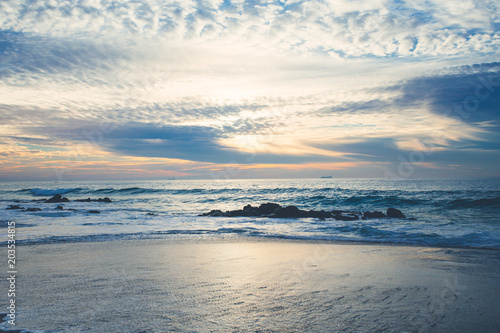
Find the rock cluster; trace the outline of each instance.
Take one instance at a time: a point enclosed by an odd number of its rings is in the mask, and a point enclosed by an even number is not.
[[[256,208],[248,204],[240,210],[223,211],[219,210],[213,210],[207,213],[201,214],[200,216],[238,217],[260,217],[283,218],[321,218],[319,219],[332,218],[337,220],[352,221],[361,219],[382,218],[390,217],[401,218],[406,218],[404,214],[399,210],[394,208],[389,208],[386,214],[378,211],[372,212],[343,211],[339,210],[327,211],[323,210],[319,211],[309,210],[302,210],[295,206],[290,206],[282,207],[281,205],[274,203],[265,203]]]
[[[109,203],[113,202],[107,197],[103,198],[93,199],[90,198],[84,199],[76,199],[73,201],[78,202],[104,202]]]
[[[23,207],[16,205],[8,205],[10,206],[5,209],[8,210],[20,210],[28,212],[32,212],[41,211],[41,209],[39,208],[27,208],[27,209]]]
[[[59,194],[55,194],[52,198],[42,201],[45,203],[55,203],[70,202],[69,198],[63,197]],[[93,199],[90,198],[84,199],[76,199],[73,201],[80,202],[102,202],[109,203],[113,202],[107,197],[103,198]]]
[[[49,199],[45,199],[33,200],[34,202],[53,203],[66,203],[71,201],[67,198],[60,195],[62,194],[57,194]],[[5,209],[10,210],[20,210],[28,212],[34,212],[41,211],[41,208],[25,208],[19,205],[10,205]],[[93,199],[90,198],[86,199],[77,199],[73,202],[99,202],[110,203],[113,201],[107,197],[103,198]],[[58,205],[54,210],[65,210],[62,205]],[[95,210],[91,210],[87,213],[97,214],[101,212]],[[77,211],[74,209],[65,209],[71,211]],[[15,201],[16,203],[20,203],[22,201]]]

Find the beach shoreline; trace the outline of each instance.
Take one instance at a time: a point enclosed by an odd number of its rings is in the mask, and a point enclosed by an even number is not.
[[[18,249],[18,327],[48,331],[57,330],[70,332],[97,331],[117,332],[212,331],[338,331],[461,332],[474,331],[492,332],[500,330],[498,303],[500,296],[497,286],[500,275],[500,250],[445,248],[378,244],[222,237],[192,238],[178,239],[122,240],[103,242],[63,243],[20,245]]]

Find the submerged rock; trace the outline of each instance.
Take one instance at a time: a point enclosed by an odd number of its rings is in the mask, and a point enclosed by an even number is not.
[[[5,209],[10,210],[20,210],[25,209],[25,208],[18,205],[8,205],[10,206]]]
[[[89,210],[88,213],[93,214],[99,214],[102,212],[95,210]]]
[[[39,208],[29,208],[25,210],[28,212],[32,212],[41,211],[41,209]]]
[[[391,208],[387,209],[387,217],[396,218],[406,218],[406,216],[399,210],[394,208]]]

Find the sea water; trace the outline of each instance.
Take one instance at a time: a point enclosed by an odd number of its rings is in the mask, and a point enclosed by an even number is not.
[[[101,241],[134,238],[197,237],[222,236],[227,237],[258,237],[334,241],[374,242],[418,245],[487,248],[500,249],[500,179],[443,179],[421,180],[351,179],[267,179],[263,180],[176,180],[154,181],[34,182],[0,183],[0,216],[2,237],[1,242],[7,243],[7,222],[14,221],[17,229],[16,236],[19,243],[35,243]],[[324,210],[385,211],[390,207],[400,209],[408,219],[385,218],[351,221],[309,218],[203,217],[198,215],[213,209],[228,210],[242,209],[247,203],[255,206],[271,201],[284,206],[293,205],[306,210]],[[69,203],[44,203],[40,199],[48,198],[58,193],[70,199]],[[11,205],[19,205],[25,208],[40,208],[42,211],[30,212],[5,209]],[[89,198],[95,199],[109,197],[113,203],[72,201]],[[60,204],[65,210],[56,210]],[[89,213],[94,209],[101,213]]]

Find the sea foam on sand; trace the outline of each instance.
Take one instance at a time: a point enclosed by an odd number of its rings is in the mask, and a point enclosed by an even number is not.
[[[170,240],[166,239],[26,245],[19,247],[18,314],[17,326],[33,330],[80,332],[225,332],[244,331],[315,332],[496,332],[500,331],[500,251],[359,244],[340,244],[274,240],[206,239]]]

